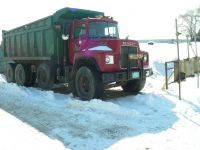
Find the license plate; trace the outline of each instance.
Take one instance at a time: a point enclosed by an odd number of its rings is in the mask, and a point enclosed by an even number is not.
[[[132,72],[132,74],[131,74],[133,79],[138,79],[140,77],[140,73],[138,71],[136,72]]]

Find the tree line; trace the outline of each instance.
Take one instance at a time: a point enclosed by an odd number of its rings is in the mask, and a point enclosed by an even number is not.
[[[186,36],[190,37],[190,40],[193,41],[195,40],[195,37],[197,41],[200,41],[200,5],[199,7],[193,10],[189,10],[185,13],[180,15],[179,18],[179,27],[181,31],[180,32]]]

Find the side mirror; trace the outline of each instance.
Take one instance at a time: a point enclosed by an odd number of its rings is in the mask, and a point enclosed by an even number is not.
[[[129,35],[128,34],[125,38],[127,41],[129,39]]]
[[[61,30],[61,25],[54,25],[54,29],[56,32],[60,32]]]

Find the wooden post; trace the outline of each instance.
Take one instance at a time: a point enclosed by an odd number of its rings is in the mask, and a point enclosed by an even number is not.
[[[167,66],[167,62],[165,62],[165,79],[166,85],[166,89],[168,89],[168,73]]]
[[[181,100],[181,83],[180,70],[180,61],[179,48],[179,38],[177,37],[181,34],[178,32],[178,28],[177,19],[175,19],[176,29],[176,36],[177,48],[178,62],[178,77],[179,91],[179,100]]]

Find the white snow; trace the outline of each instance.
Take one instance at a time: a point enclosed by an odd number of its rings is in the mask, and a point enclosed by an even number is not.
[[[141,48],[149,52],[151,64],[154,70],[154,75],[147,79],[147,83],[143,91],[137,95],[129,95],[122,92],[120,87],[115,88],[107,92],[108,99],[94,99],[90,101],[82,101],[78,98],[74,98],[71,94],[61,94],[51,91],[43,91],[39,89],[22,87],[15,84],[7,83],[4,76],[0,74],[0,149],[5,150],[50,149],[96,150],[108,149],[111,150],[164,150],[200,150],[200,96],[196,77],[186,79],[182,84],[182,100],[178,100],[178,85],[175,83],[170,85],[167,91],[162,90],[164,83],[164,62],[176,59],[177,52],[175,44],[157,44],[152,45],[142,44]],[[186,44],[182,43],[180,48],[181,50],[181,57],[187,58]]]
[[[0,110],[0,142],[0,149],[3,150],[26,150],[30,149],[45,150],[43,149],[53,150],[57,149],[62,150],[66,149],[60,141],[51,139],[47,136],[26,124],[17,119],[13,116],[9,114],[2,110]]]

